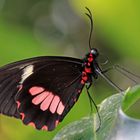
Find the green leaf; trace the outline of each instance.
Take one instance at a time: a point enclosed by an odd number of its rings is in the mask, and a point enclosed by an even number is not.
[[[124,100],[122,106],[123,110],[126,111],[130,108],[128,107],[131,107],[139,98],[140,100],[140,86],[137,86],[133,87],[133,90],[130,90],[130,87],[125,95]]]
[[[123,93],[116,94],[105,99],[100,105],[99,113],[101,117],[101,125],[100,130],[96,131],[98,129],[99,125],[99,120],[97,115],[91,116],[86,117],[78,121],[72,123],[65,127],[57,134],[53,140],[91,140],[89,139],[96,140],[121,140],[119,139],[128,140],[132,140],[132,138],[136,140],[140,137],[140,121],[135,119],[131,118],[125,114],[121,108],[122,104],[124,109],[128,108],[135,102],[140,98],[140,86],[136,86],[131,89],[125,91],[127,92]]]
[[[122,104],[122,108],[119,108],[118,113],[116,117],[116,118],[113,129],[112,130],[110,133],[110,135],[109,140],[121,140],[119,139],[128,140],[139,140],[140,136],[140,120],[132,118],[126,115],[123,111],[123,110],[126,111],[139,99],[140,99],[140,86],[136,86],[131,89],[128,89],[125,94],[124,97]]]
[[[85,139],[92,140],[93,136],[93,125],[90,124],[93,124],[93,117],[91,116],[87,116],[89,117],[86,117],[78,121],[76,121],[70,124],[60,131],[53,140],[80,140]]]

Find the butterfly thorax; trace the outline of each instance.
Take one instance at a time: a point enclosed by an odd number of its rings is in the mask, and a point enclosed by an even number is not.
[[[91,82],[91,78],[94,77],[96,80],[98,76],[97,72],[96,74],[96,69],[99,67],[97,62],[96,59],[98,55],[98,51],[95,49],[91,49],[90,54],[89,52],[83,60],[83,66],[82,75],[82,79],[81,83],[87,83]]]

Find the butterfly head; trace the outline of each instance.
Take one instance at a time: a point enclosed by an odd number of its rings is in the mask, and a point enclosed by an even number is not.
[[[90,54],[92,54],[94,58],[98,57],[99,54],[97,49],[96,48],[93,48],[90,50]]]

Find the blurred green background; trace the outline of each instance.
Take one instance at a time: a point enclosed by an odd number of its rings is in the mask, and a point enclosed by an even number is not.
[[[88,46],[88,36],[90,27],[88,18],[83,14],[86,12],[85,7],[86,6],[90,9],[94,17],[94,31],[92,39],[92,45],[98,49],[102,55],[102,60],[98,60],[104,62],[107,56],[109,63],[101,67],[106,68],[114,64],[120,64],[126,67],[135,73],[139,74],[140,65],[139,60],[140,62],[140,1],[138,0],[123,1],[119,0],[110,1],[110,0],[103,1],[103,0],[56,0],[9,0],[0,0],[0,64],[1,66],[5,64],[27,58],[44,55],[59,56],[68,56],[80,58],[83,58],[85,54],[89,51]],[[30,127],[24,126],[21,121],[1,115],[0,118],[0,138],[6,140],[51,140],[54,136],[62,127],[71,122],[89,114],[90,110],[89,101],[85,91],[83,91],[79,100],[64,120],[54,132],[38,131]],[[90,91],[93,96],[96,103],[100,103],[104,98],[117,92],[112,88],[103,80],[100,77],[94,84]],[[112,70],[109,75],[112,80],[125,90],[129,85],[133,86],[132,82],[118,73]],[[139,108],[135,107],[135,112],[131,112],[129,113],[136,117],[140,115],[137,110]]]

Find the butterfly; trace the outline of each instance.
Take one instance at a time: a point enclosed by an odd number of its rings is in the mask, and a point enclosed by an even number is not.
[[[92,27],[91,29],[89,41],[90,50],[88,54],[86,54],[84,58],[80,59],[69,57],[45,56],[37,57],[19,61],[4,66],[0,68],[0,113],[9,116],[17,118],[22,120],[25,125],[30,125],[39,130],[44,130],[51,131],[56,128],[60,121],[61,122],[77,101],[85,85],[88,91],[94,79],[97,79],[98,75],[100,75],[108,80],[102,72],[99,66],[97,60],[98,55],[99,57],[99,53],[96,48],[91,48],[90,39],[91,41]],[[91,19],[91,25],[93,24],[92,19],[92,15],[89,9],[87,9],[90,13],[86,15]]]

